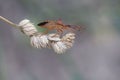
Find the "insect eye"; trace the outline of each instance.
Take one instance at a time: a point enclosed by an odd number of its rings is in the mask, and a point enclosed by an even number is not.
[[[36,25],[41,26],[42,26],[48,23],[49,22],[42,22]]]

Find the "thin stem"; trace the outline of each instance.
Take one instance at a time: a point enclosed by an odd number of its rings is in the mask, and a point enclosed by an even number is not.
[[[16,28],[18,28],[20,27],[16,24],[3,17],[1,16],[0,15],[0,20],[1,20],[7,23]]]

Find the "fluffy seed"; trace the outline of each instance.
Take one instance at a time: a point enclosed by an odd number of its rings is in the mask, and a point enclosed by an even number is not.
[[[57,42],[53,43],[55,42],[51,43],[53,49],[57,54],[61,54],[65,52],[67,49],[66,45],[62,42],[61,41]]]
[[[49,47],[49,40],[48,40],[46,35],[41,35],[40,33],[31,37],[30,36],[31,44],[31,45],[37,48],[44,48]]]
[[[38,32],[34,25],[32,25],[34,24],[29,21],[31,20],[25,19],[23,20],[17,25],[20,26],[21,31],[26,35],[29,36],[31,36]]]
[[[73,45],[75,37],[75,34],[73,33],[69,33],[64,36],[63,37],[62,39],[61,39],[64,44],[65,44],[67,48],[71,48]]]

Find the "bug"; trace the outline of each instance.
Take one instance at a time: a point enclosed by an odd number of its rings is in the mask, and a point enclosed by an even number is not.
[[[43,28],[46,28],[46,31],[43,33],[46,34],[50,31],[52,30],[56,30],[57,32],[57,34],[61,35],[65,30],[69,30],[71,32],[78,31],[82,28],[80,26],[74,25],[67,25],[62,22],[62,20],[52,21],[54,20],[48,20],[44,21],[40,23],[36,24],[39,26]]]

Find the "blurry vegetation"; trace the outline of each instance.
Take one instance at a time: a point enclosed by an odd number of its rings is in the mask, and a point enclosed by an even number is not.
[[[50,80],[54,77],[53,76],[52,73],[47,73],[47,71],[52,71],[53,67],[57,71],[57,69],[61,69],[56,65],[60,65],[58,64],[61,63],[63,70],[65,69],[71,80],[83,80],[81,75],[76,64],[80,62],[80,60],[83,60],[83,65],[86,61],[85,67],[88,68],[90,64],[88,56],[89,57],[90,55],[95,56],[99,53],[100,53],[101,54],[103,53],[101,48],[101,44],[99,41],[101,41],[103,37],[103,44],[107,43],[107,41],[105,43],[104,39],[108,38],[108,44],[109,42],[109,35],[113,34],[118,35],[117,33],[120,33],[120,0],[10,0],[10,4],[9,1],[5,0],[1,0],[0,3],[0,12],[6,16],[11,16],[14,20],[18,19],[13,15],[20,15],[18,14],[17,14],[17,8],[21,9],[22,13],[26,13],[21,15],[23,18],[27,18],[31,20],[36,26],[39,31],[43,31],[45,29],[39,28],[37,27],[37,23],[38,23],[45,20],[54,20],[61,19],[67,24],[72,24],[83,25],[87,28],[86,32],[90,31],[90,35],[88,32],[87,37],[90,36],[94,40],[90,42],[89,42],[91,39],[84,43],[84,46],[82,42],[79,47],[79,42],[77,43],[78,47],[73,48],[71,49],[73,53],[72,55],[79,55],[82,54],[82,49],[84,53],[87,57],[87,59],[77,59],[78,61],[76,62],[74,61],[76,58],[70,54],[60,55],[52,54],[53,52],[49,50],[47,51],[46,49],[39,51],[41,50],[35,49],[31,49],[30,45],[28,40],[22,38],[20,32],[17,32],[17,31],[7,27],[9,26],[3,26],[6,24],[0,24],[2,28],[1,27],[0,36],[1,34],[0,40],[1,38],[0,43],[4,44],[4,46],[0,44],[0,80],[4,80],[4,73],[7,71],[3,71],[3,66],[6,64],[8,68],[9,76],[12,77],[11,79],[7,80],[14,80],[13,77],[17,78],[22,78],[18,74],[24,74],[28,75],[36,80],[46,80],[41,78],[43,78],[52,77]],[[13,9],[10,7],[11,10],[9,11],[9,6],[6,5],[6,3],[12,5],[15,1],[17,4],[17,6],[14,6],[16,10]],[[100,45],[100,50],[99,50],[97,51],[95,44]],[[6,60],[7,61],[1,61],[5,59],[3,59],[3,53]],[[93,59],[93,64],[96,59],[94,60],[95,59],[92,57],[91,62]],[[88,78],[88,74],[91,76],[90,72],[86,75]],[[46,75],[45,73],[52,75],[50,76]],[[11,12],[11,14],[10,15],[10,11],[15,11],[16,11],[16,12]],[[93,65],[91,66],[94,66],[92,69],[95,67],[95,69],[98,69]],[[99,52],[95,54],[95,49],[96,51]],[[95,75],[99,74],[99,70],[96,74]],[[109,48],[105,48],[106,50],[109,50]],[[11,60],[12,64],[8,62]],[[55,75],[57,72],[53,71]],[[96,40],[98,43],[93,42]],[[14,69],[15,66],[15,73],[14,71],[12,72]],[[87,69],[88,70],[83,70],[83,72],[89,70]],[[104,34],[108,35],[104,37]],[[92,42],[92,45],[88,45]],[[72,53],[69,50],[68,53]],[[57,78],[54,75],[55,79],[52,80],[54,80]],[[16,75],[16,73],[17,77],[12,75]],[[26,73],[23,72],[26,70]],[[41,72],[41,71],[45,71],[46,72]],[[83,40],[83,42],[85,41],[87,40]],[[103,46],[102,46],[104,49],[104,44]],[[45,75],[45,77],[41,77]],[[100,58],[101,56],[97,57]],[[25,77],[22,75],[23,78]],[[93,77],[92,79],[89,80],[93,80]],[[84,51],[85,49],[86,53]],[[4,2],[5,4],[2,3]],[[83,45],[82,47],[80,46]],[[89,47],[84,47],[87,46]],[[13,56],[8,56],[11,55]],[[75,59],[72,58],[74,57]],[[11,75],[10,73],[11,70]]]

